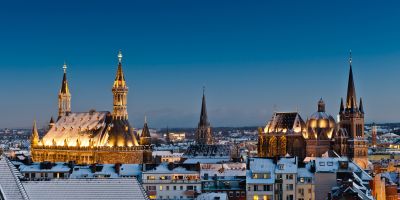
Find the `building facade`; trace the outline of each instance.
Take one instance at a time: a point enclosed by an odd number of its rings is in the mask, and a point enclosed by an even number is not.
[[[350,158],[363,168],[367,168],[368,164],[367,153],[368,148],[366,139],[364,135],[364,110],[361,98],[357,105],[356,93],[353,75],[351,54],[350,57],[350,66],[346,101],[341,100],[339,112],[339,120],[337,123],[332,116],[325,112],[325,104],[321,97],[318,103],[318,111],[310,116],[305,123],[297,112],[287,113],[274,113],[272,118],[266,125],[264,129],[260,129],[258,139],[258,156],[262,157],[283,156],[287,154],[298,157],[302,160],[305,156],[310,157],[319,157],[331,150],[342,156],[346,156]]]
[[[119,51],[117,73],[112,87],[113,97],[113,112],[92,110],[88,112],[71,112],[71,95],[67,79],[66,64],[64,64],[64,71],[62,85],[59,94],[59,115],[56,122],[51,119],[49,126],[49,130],[43,138],[39,138],[35,124],[32,132],[31,149],[32,158],[34,162],[50,161],[51,162],[67,162],[72,161],[79,164],[106,163],[114,164],[117,163],[147,163],[151,162],[151,154],[152,148],[150,136],[146,122],[144,126],[144,131],[140,137],[130,125],[128,120],[127,103],[127,97],[128,89],[122,68],[122,53]]]

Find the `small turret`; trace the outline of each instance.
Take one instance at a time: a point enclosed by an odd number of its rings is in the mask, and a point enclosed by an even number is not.
[[[343,112],[344,111],[344,107],[343,98],[341,98],[340,109],[339,114]]]
[[[363,115],[364,113],[363,105],[362,98],[360,98],[359,106],[359,110]]]
[[[51,117],[49,124],[48,128],[49,126],[49,130],[54,127],[55,123],[53,117]]]
[[[147,122],[147,118],[145,117],[144,127],[143,127],[141,136],[140,137],[140,145],[144,145],[148,146],[151,145],[151,137]]]
[[[39,143],[39,136],[36,123],[36,119],[33,124],[32,132],[31,137],[31,146],[37,146]]]

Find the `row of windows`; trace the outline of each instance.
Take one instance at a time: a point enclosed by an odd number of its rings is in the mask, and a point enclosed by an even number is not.
[[[184,186],[179,186],[179,188],[176,186],[166,186],[160,185],[159,187],[159,191],[163,191],[165,189],[166,191],[173,190],[184,190]],[[189,191],[195,191],[197,190],[197,186],[189,185],[190,186],[186,186],[186,190]],[[156,186],[148,186],[146,187],[147,191],[156,191]]]

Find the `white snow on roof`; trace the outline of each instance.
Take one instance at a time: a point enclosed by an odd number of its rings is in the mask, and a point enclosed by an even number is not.
[[[218,163],[229,162],[230,158],[228,157],[224,157],[208,158],[202,158],[196,157],[198,158],[189,158],[182,163],[187,164],[191,164],[204,163],[213,164]]]
[[[200,164],[200,173],[202,177],[206,173],[212,176],[216,174],[218,176],[230,177],[241,176],[246,176],[246,164],[244,163],[226,163],[222,164]]]
[[[192,173],[198,174],[198,172],[196,171],[190,171],[182,167],[178,167],[171,169],[173,170],[168,169],[168,165],[165,163],[163,163],[159,165],[158,166],[151,170],[149,170],[145,172],[142,173],[145,174],[150,174],[157,173],[157,174],[161,173],[162,174],[167,173],[171,173],[188,174],[194,174]]]
[[[137,164],[122,164],[120,167],[119,175],[116,171],[115,166],[114,164],[103,164],[98,166],[102,166],[101,170],[99,171],[93,172],[90,168],[90,166],[75,166],[70,176],[70,178],[76,178],[74,179],[85,178],[95,178],[100,177],[115,178],[119,178],[122,176],[126,176],[139,177],[141,174],[141,165]]]
[[[272,159],[264,158],[250,158],[250,168],[247,172],[246,179],[246,183],[251,184],[274,184],[275,182],[275,164],[274,164]],[[252,177],[254,176],[252,175],[256,173],[261,173],[270,174],[270,178],[266,179],[260,177],[256,179]]]
[[[297,167],[297,162],[296,158],[292,157],[294,158],[282,157],[284,158],[280,158],[277,164],[277,169],[276,167],[275,173],[297,173],[298,165]]]
[[[19,166],[19,169],[21,173],[25,173],[40,172],[68,172],[70,171],[70,167],[65,163],[55,163],[55,165],[50,169],[40,169],[40,163],[34,163],[31,165],[27,165],[23,164]]]
[[[196,199],[197,200],[214,200],[219,197],[220,200],[228,200],[228,197],[226,193],[203,193],[199,195]]]
[[[6,200],[10,199],[14,200],[19,200],[28,199],[28,197],[24,190],[22,185],[19,180],[20,173],[6,157],[0,155],[0,186],[1,194]]]
[[[141,186],[135,178],[124,179],[56,179],[49,181],[29,181],[23,182],[23,185],[29,195],[29,200],[51,200],[56,199],[58,200],[69,199],[128,199],[143,200],[148,199],[144,191]]]

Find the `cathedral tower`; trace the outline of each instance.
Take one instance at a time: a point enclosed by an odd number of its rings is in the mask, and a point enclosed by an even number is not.
[[[58,114],[59,115],[58,118],[61,118],[62,116],[66,116],[67,114],[71,112],[71,96],[68,85],[66,70],[67,70],[67,66],[66,63],[64,63],[63,68],[64,72],[63,76],[62,85],[60,91],[58,95],[58,105],[59,109]]]
[[[213,138],[211,129],[210,124],[208,121],[205,96],[204,89],[203,87],[202,107],[201,108],[200,122],[199,120],[197,131],[196,129],[196,131],[195,138],[197,143],[200,144],[204,145],[205,144],[210,145],[208,144],[213,144]]]
[[[349,62],[350,66],[348,82],[347,96],[346,101],[344,106],[343,101],[341,102],[339,115],[340,117],[340,128],[345,129],[348,135],[348,150],[347,155],[351,158],[361,167],[366,168],[368,160],[367,157],[367,142],[364,136],[364,111],[362,103],[362,99],[360,99],[359,107],[358,105],[357,107],[356,91],[353,77],[351,51],[350,56]]]
[[[126,120],[128,119],[127,104],[127,98],[128,88],[125,81],[124,74],[122,68],[122,53],[123,52],[119,51],[118,56],[118,67],[116,77],[113,86],[112,90],[113,94],[113,111],[112,116],[113,114],[113,119],[119,119]]]

